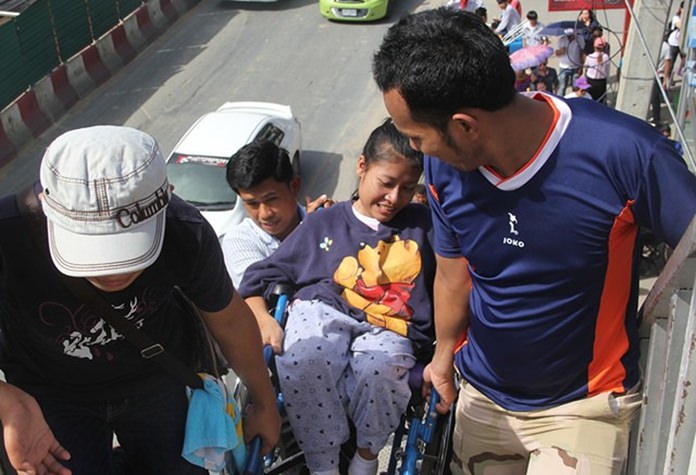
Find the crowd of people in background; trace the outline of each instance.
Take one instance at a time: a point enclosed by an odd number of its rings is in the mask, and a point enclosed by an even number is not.
[[[566,28],[555,42],[553,53],[558,65],[559,71],[550,66],[547,59],[538,65],[517,72],[516,88],[520,91],[540,90],[563,96],[591,98],[606,104],[607,83],[610,76],[612,62],[608,42],[604,37],[604,31],[591,9],[582,9],[578,15],[573,28]],[[530,10],[523,14],[522,5],[518,0],[496,0],[501,13],[489,22],[489,15],[481,0],[456,0],[449,5],[474,13],[496,33],[502,38],[521,37],[521,43],[523,47],[538,45],[551,45],[550,35],[544,33],[545,23],[539,20],[539,14],[534,10]],[[577,84],[579,78],[583,79]]]
[[[663,100],[663,90],[666,94],[673,85],[675,77],[679,71],[675,71],[675,65],[678,58],[681,58],[680,70],[684,65],[684,54],[680,50],[679,46],[681,37],[681,16],[683,12],[683,2],[681,2],[676,12],[667,25],[662,39],[660,51],[656,67],[658,79],[653,85],[650,104],[650,110],[649,121],[658,127],[664,129],[665,124],[661,123],[661,111]]]
[[[550,66],[548,59],[533,67],[517,71],[515,86],[518,91],[542,91],[568,98],[581,98],[590,99],[606,104],[609,81],[613,70],[618,81],[621,65],[614,60],[604,30],[592,9],[586,8],[578,12],[573,28],[567,28],[557,38],[544,32],[545,23],[540,20],[537,12],[531,9],[524,14],[519,0],[496,0],[501,14],[490,20],[482,0],[455,0],[450,4],[474,13],[497,34],[504,40],[521,36],[521,47],[555,44],[552,55],[559,69]],[[663,97],[660,86],[667,91],[673,86],[675,75],[683,65],[684,56],[679,49],[683,1],[668,24],[663,39],[657,67],[660,84],[656,82],[652,92],[649,121],[654,125],[664,128],[660,114]],[[679,57],[683,59],[679,69],[674,67]]]

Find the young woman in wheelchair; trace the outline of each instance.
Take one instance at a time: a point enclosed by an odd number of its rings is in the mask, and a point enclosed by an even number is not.
[[[357,162],[358,189],[355,198],[308,216],[270,257],[249,267],[239,290],[256,314],[264,341],[275,349],[278,375],[290,423],[300,448],[304,451],[308,468],[312,474],[337,474],[341,445],[349,439],[351,422],[355,428],[358,449],[349,466],[349,475],[374,475],[377,470],[377,455],[397,426],[411,396],[408,375],[416,360],[429,352],[432,344],[432,284],[435,266],[431,240],[431,220],[427,206],[410,203],[422,171],[422,154],[411,149],[407,138],[400,134],[389,119],[372,132]],[[284,331],[268,313],[265,300],[277,283],[291,283],[296,290]]]

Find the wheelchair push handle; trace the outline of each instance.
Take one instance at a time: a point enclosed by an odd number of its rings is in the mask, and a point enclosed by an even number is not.
[[[261,449],[262,445],[262,439],[257,435],[252,441],[249,448],[249,453],[248,453],[246,466],[244,471],[244,475],[260,475],[263,471],[263,460],[260,454]]]
[[[284,328],[286,312],[285,311],[287,307],[289,299],[286,287],[280,284],[274,289],[274,293],[279,290],[284,291],[280,295],[279,293],[274,312],[274,318],[282,328],[283,326]],[[264,359],[267,366],[269,365],[273,356],[273,348],[269,345],[265,345],[263,349]]]
[[[435,388],[433,387],[431,391],[429,404],[428,407],[429,413],[429,417],[436,416],[436,408],[435,410],[436,405],[440,402],[441,398],[439,394]]]
[[[259,475],[263,473],[263,459],[260,454],[262,445],[262,439],[257,436],[252,441],[250,445],[244,475]],[[278,296],[274,312],[274,319],[283,327],[285,323],[286,310],[289,299],[289,295],[292,290],[290,286],[282,284],[277,284],[272,293]],[[264,358],[267,366],[269,365],[273,356],[273,349],[269,344],[263,347]]]
[[[438,415],[436,407],[441,398],[438,392],[432,387],[429,401],[427,405],[427,410],[422,419],[415,417],[412,421],[406,444],[403,464],[401,468],[400,475],[417,475],[418,461],[423,458],[423,452],[419,449],[424,445],[430,444],[433,440],[435,432]]]
[[[441,398],[439,394],[433,387],[431,391],[430,400],[428,406],[428,413],[427,413],[423,430],[423,438],[428,444],[433,438],[433,437],[438,416],[438,413],[436,409],[437,404],[439,403]]]
[[[285,321],[286,310],[289,298],[287,293],[279,294],[274,313],[274,318],[283,328]]]
[[[264,359],[267,366],[268,366],[270,362],[273,355],[273,350],[271,346],[269,345],[265,345],[263,349]]]

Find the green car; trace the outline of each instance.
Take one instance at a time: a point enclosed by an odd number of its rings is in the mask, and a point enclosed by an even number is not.
[[[343,21],[364,22],[377,20],[383,18],[387,15],[388,11],[389,0],[320,0],[320,10],[322,15],[331,20]]]

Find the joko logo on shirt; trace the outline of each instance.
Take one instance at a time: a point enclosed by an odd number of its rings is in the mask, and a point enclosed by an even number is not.
[[[515,236],[519,236],[519,231],[518,227],[519,223],[516,215],[512,213],[508,212],[509,235],[503,237],[503,244],[511,246],[520,248],[524,248],[525,244],[522,240],[515,237],[511,237],[510,235]]]

